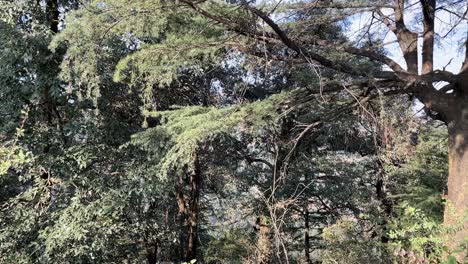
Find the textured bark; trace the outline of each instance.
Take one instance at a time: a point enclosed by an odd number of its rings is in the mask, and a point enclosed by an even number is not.
[[[58,6],[57,0],[48,0],[47,3],[47,12],[48,20],[50,24],[50,30],[54,33],[58,33],[59,18],[60,12]]]
[[[261,264],[269,263],[269,262],[271,251],[270,231],[270,227],[265,221],[263,217],[259,217],[258,216],[256,225],[258,228],[257,248],[256,257],[256,262],[254,263]]]
[[[194,153],[193,160],[193,166],[192,170],[188,176],[188,181],[190,189],[188,196],[184,194],[184,181],[182,177],[178,177],[178,181],[176,187],[176,198],[178,205],[181,225],[186,226],[186,231],[180,237],[183,258],[186,262],[196,259],[197,253],[198,230],[199,224],[199,211],[201,176],[198,154]]]
[[[468,216],[468,104],[464,104],[464,109],[460,109],[460,114],[456,119],[449,123],[449,168],[448,185],[447,204],[445,210],[444,221],[447,226],[455,228],[454,233],[449,235],[448,244],[450,249],[455,250],[464,240],[468,240],[468,221],[466,217]],[[456,254],[460,260],[467,255],[465,253]]]
[[[409,31],[407,30],[401,30],[403,31],[397,33],[397,37],[399,41],[400,49],[402,50],[407,66],[407,68],[408,72],[416,74],[418,71],[417,45],[417,34]]]
[[[304,227],[305,231],[304,236],[304,243],[305,253],[306,263],[310,264],[311,263],[310,252],[310,237],[309,230],[310,226],[309,221],[309,212],[307,207],[308,207],[307,203],[306,203],[304,215]]]
[[[395,0],[394,14],[395,18],[395,27],[394,32],[398,40],[399,45],[404,57],[405,61],[407,65],[407,71],[410,73],[417,74],[418,72],[417,44],[417,34],[408,30],[404,22],[405,2],[404,0]]]
[[[434,30],[435,24],[434,25],[436,1],[434,0],[420,0],[423,10],[423,21],[424,29],[423,36],[422,59],[422,75],[433,71],[434,40],[435,32]]]
[[[190,176],[190,206],[187,218],[188,225],[187,246],[185,254],[186,261],[196,259],[197,247],[198,234],[199,220],[199,211],[200,189],[201,179],[200,170],[200,166],[198,156],[195,152],[194,156],[193,167],[193,171]]]
[[[148,264],[156,264],[157,262],[157,255],[158,249],[157,244],[153,244],[155,245],[147,245],[147,258]]]

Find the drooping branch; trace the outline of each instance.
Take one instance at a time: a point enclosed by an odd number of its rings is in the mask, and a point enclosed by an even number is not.
[[[343,2],[333,3],[329,0],[326,4],[325,1],[314,1],[314,2],[307,4],[306,4],[302,6],[299,4],[299,8],[304,10],[305,9],[325,9],[323,8],[330,9],[351,9],[372,8],[378,7],[382,8],[389,8],[393,7],[389,5],[384,3],[372,3],[368,4],[364,3],[349,3]]]
[[[263,20],[267,25],[271,27],[273,31],[277,34],[280,40],[289,48],[293,50],[297,53],[301,55],[316,61],[320,63],[322,66],[330,68],[345,73],[358,76],[363,74],[349,65],[341,63],[334,62],[326,58],[321,55],[304,49],[291,39],[288,36],[279,26],[279,25],[272,20],[269,15],[262,11],[249,5],[248,3],[242,4],[249,10]]]
[[[336,62],[332,62],[325,58],[317,54],[311,54],[311,52],[303,49],[291,39],[287,35],[266,13],[258,9],[247,4],[245,4],[246,8],[259,17],[267,24],[268,24],[279,37],[285,45],[300,54],[305,54],[312,55],[311,57],[322,65],[345,73],[352,73],[347,71],[350,66],[341,64],[338,68],[332,64],[337,64]],[[398,63],[386,56],[367,49],[357,48],[350,45],[337,45],[330,41],[321,39],[312,39],[313,44],[318,44],[319,46],[338,49],[354,55],[362,56],[385,64],[397,73],[404,73],[405,71]]]
[[[405,8],[403,0],[395,0],[394,11],[394,21],[388,17],[384,16],[377,8],[377,12],[387,26],[395,33],[401,49],[404,55],[408,70],[406,72],[398,63],[386,56],[369,49],[359,48],[353,46],[347,43],[337,43],[327,40],[311,38],[292,39],[268,14],[244,1],[242,6],[258,17],[271,28],[273,32],[258,32],[243,28],[235,22],[215,15],[201,8],[198,3],[190,0],[179,0],[183,3],[203,16],[225,25],[228,29],[243,35],[256,37],[258,39],[262,37],[266,41],[270,43],[276,43],[280,42],[297,53],[297,57],[292,59],[297,63],[310,63],[311,60],[315,61],[324,67],[355,76],[368,77],[369,73],[363,72],[349,64],[342,62],[330,60],[322,55],[305,48],[303,45],[308,44],[313,44],[321,47],[342,50],[350,54],[368,58],[374,61],[380,62],[390,67],[394,71],[379,71],[373,74],[375,78],[395,81],[402,80],[408,83],[423,82],[430,84],[434,82],[443,81],[451,82],[455,81],[456,76],[449,72],[445,71],[434,71],[431,69],[433,53],[433,37],[429,38],[425,43],[427,68],[422,75],[418,75],[417,42],[417,34],[408,30],[404,22],[404,17],[403,13]],[[427,28],[431,29],[434,21],[430,19],[435,11],[435,5],[430,5],[436,0],[426,0],[423,2],[430,6],[426,9],[427,22]],[[280,56],[277,60],[289,61],[288,58]]]
[[[273,30],[274,34],[266,32],[254,32],[245,28],[240,27],[230,20],[215,15],[203,9],[195,2],[188,0],[180,0],[185,4],[203,16],[222,24],[231,30],[240,34],[253,37],[274,43],[280,41],[285,45],[307,61],[313,60],[325,67],[344,73],[356,76],[366,76],[368,73],[359,70],[346,63],[331,60],[317,53],[311,51],[304,48],[288,36],[285,31],[281,29],[279,25],[271,19],[268,14],[246,3],[243,6],[261,19]],[[319,39],[308,40],[313,44],[328,48],[340,49],[348,53],[369,58],[387,65],[396,73],[404,73],[406,72],[398,63],[382,54],[377,53],[371,50],[357,48],[350,45],[337,45],[330,41]],[[374,77],[397,79],[395,73],[383,72],[377,72]]]
[[[351,54],[369,58],[369,59],[380,62],[388,66],[397,73],[402,73],[406,72],[397,62],[382,54],[373,51],[373,50],[354,47],[348,44],[340,46],[336,45],[332,42],[327,40],[320,39],[316,39],[312,41],[320,46],[334,48],[338,50],[342,50],[346,52]]]
[[[275,40],[276,36],[273,35],[267,32],[258,32],[239,25],[235,22],[228,19],[224,17],[218,16],[207,11],[202,8],[198,5],[199,1],[181,0],[180,2],[186,5],[201,15],[205,17],[223,25],[228,29],[241,35],[252,37],[256,39],[268,42]]]

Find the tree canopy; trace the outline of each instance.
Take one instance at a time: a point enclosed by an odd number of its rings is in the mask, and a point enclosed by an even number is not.
[[[468,7],[465,0],[418,0],[347,1],[333,0],[280,1],[210,0],[104,0],[86,1],[64,0],[0,1],[0,263],[404,263],[464,263],[468,256],[468,85]],[[455,43],[460,52],[445,65],[439,66],[448,42]]]

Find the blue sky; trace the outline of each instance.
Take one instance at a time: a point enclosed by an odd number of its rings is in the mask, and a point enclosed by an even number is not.
[[[464,46],[462,41],[466,39],[468,27],[468,23],[464,21],[450,34],[444,38],[439,37],[435,47],[434,60],[434,69],[441,69],[446,66],[446,69],[454,73],[458,73],[464,59]],[[458,18],[451,14],[445,11],[438,11],[435,26],[436,35],[443,36],[450,30],[451,26]],[[363,13],[352,17],[348,36],[352,39],[356,37],[360,29],[365,28],[371,21],[371,13]],[[397,43],[395,42],[396,38],[391,31],[385,37],[384,43],[394,42],[385,46],[389,54],[387,55],[405,67],[402,53]],[[423,31],[415,25],[417,11],[420,7],[419,4],[415,4],[414,7],[408,10],[405,15],[405,21],[408,27],[416,32]],[[381,33],[387,32],[389,30],[383,25],[375,30]],[[391,14],[394,10],[388,9],[382,11],[387,15]],[[422,42],[419,38],[418,45],[420,46],[419,51],[422,49]],[[421,61],[421,52],[419,56]]]

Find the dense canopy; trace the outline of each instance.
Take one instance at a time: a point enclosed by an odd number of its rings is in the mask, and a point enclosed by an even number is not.
[[[468,259],[468,5],[467,0],[302,0],[253,0],[0,0],[0,263],[426,263],[465,263]]]

